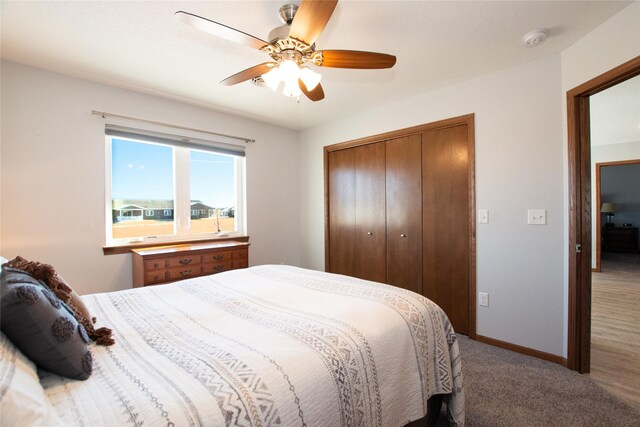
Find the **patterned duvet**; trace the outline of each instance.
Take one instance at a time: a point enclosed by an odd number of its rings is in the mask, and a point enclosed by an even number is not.
[[[428,398],[435,394],[450,394],[445,400],[451,422],[464,425],[464,398],[459,351],[453,329],[441,309],[427,299],[406,290],[347,277],[285,266],[260,266],[163,285],[82,297],[101,324],[113,328],[116,344],[110,347],[93,346],[94,370],[89,381],[73,381],[50,375],[41,379],[48,396],[65,425],[94,426],[400,426],[425,416]]]

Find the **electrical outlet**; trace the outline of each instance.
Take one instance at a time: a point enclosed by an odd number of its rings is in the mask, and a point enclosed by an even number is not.
[[[489,306],[489,294],[485,292],[479,292],[479,305],[482,306]]]

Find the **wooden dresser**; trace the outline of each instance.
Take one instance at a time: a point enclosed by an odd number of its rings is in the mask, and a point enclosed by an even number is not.
[[[132,249],[133,265],[133,286],[137,287],[167,283],[192,277],[207,275],[229,270],[248,267],[248,248],[250,244],[246,242],[224,241],[225,242],[184,244],[172,245],[148,248]]]
[[[638,253],[638,227],[602,227],[602,251],[607,252],[615,252]]]

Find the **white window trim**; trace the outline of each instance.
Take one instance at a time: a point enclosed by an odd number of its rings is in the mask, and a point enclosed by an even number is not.
[[[166,236],[155,236],[115,239],[112,233],[112,198],[111,194],[112,172],[112,138],[121,139],[127,139],[143,143],[151,142],[108,135],[105,135],[105,216],[104,220],[105,230],[105,245],[110,247],[127,246],[133,243],[169,243],[181,241],[188,241],[209,240],[217,238],[226,239],[230,237],[241,237],[246,236],[246,192],[244,176],[245,172],[245,157],[234,156],[236,160],[234,163],[236,187],[239,191],[236,192],[235,217],[236,231],[193,234],[189,233],[191,219],[190,210],[190,199],[189,148],[174,146],[173,166],[175,171],[182,170],[182,177],[178,172],[174,173],[174,234]]]

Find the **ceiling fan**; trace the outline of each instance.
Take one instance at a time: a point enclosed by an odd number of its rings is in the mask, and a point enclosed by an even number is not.
[[[337,68],[364,69],[380,69],[393,67],[396,61],[396,56],[381,53],[347,50],[316,50],[315,42],[329,20],[337,4],[337,0],[302,0],[299,7],[293,4],[288,4],[281,7],[279,13],[283,25],[269,32],[268,42],[239,30],[181,10],[175,13],[177,19],[198,29],[226,39],[267,53],[274,60],[248,68],[221,81],[221,84],[230,86],[249,80],[262,78],[267,86],[275,90],[282,86],[284,95],[297,97],[303,92],[312,102],[324,99],[324,92],[320,83],[320,75],[311,70],[308,65]]]

